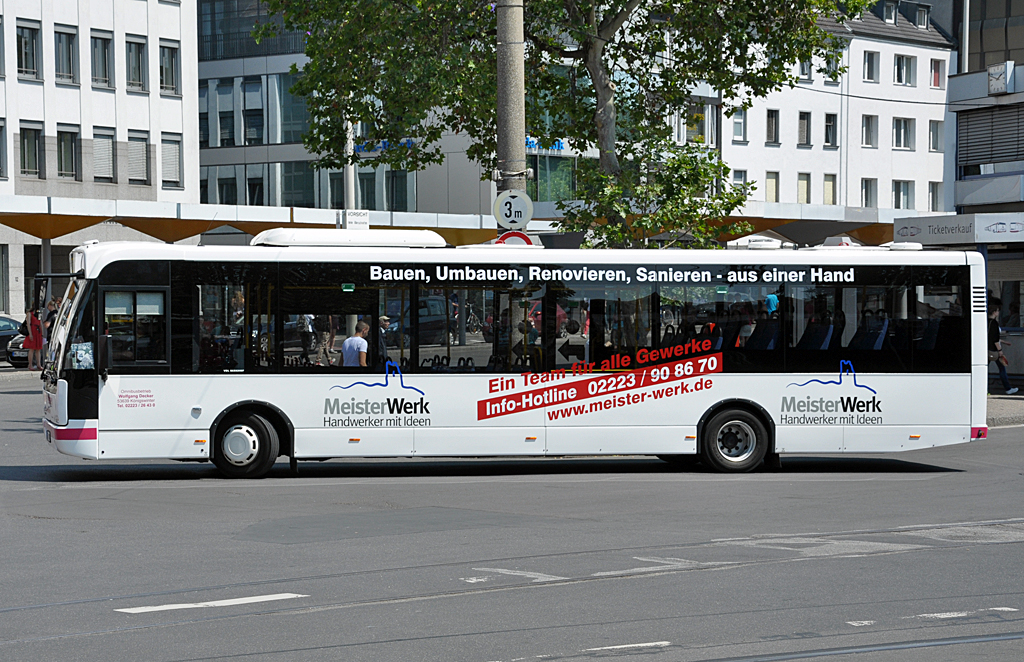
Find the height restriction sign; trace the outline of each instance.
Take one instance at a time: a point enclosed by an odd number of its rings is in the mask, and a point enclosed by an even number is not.
[[[512,230],[524,229],[533,216],[533,203],[529,196],[523,191],[515,190],[507,190],[500,193],[495,200],[492,211],[497,223],[500,227]]]

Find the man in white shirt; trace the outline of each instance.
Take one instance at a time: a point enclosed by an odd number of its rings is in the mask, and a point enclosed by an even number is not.
[[[348,367],[367,367],[367,359],[368,343],[366,339],[369,329],[369,325],[363,321],[359,321],[356,325],[354,335],[346,339],[342,346],[343,366]]]

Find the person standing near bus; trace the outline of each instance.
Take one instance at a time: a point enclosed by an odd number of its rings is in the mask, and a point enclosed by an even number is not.
[[[25,322],[28,332],[22,345],[23,349],[27,350],[27,365],[28,369],[33,371],[42,369],[41,352],[43,345],[43,329],[42,324],[34,312],[31,308],[26,311],[26,318]]]
[[[1002,351],[1002,344],[1000,340],[1000,328],[998,320],[1001,304],[999,299],[993,298],[989,304],[989,314],[990,318],[988,330],[988,359],[990,363],[995,361],[1003,387],[1007,395],[1012,395],[1018,391],[1017,387],[1012,387],[1009,381],[1006,368],[1008,362]]]
[[[367,367],[367,359],[368,343],[366,339],[369,329],[369,325],[365,322],[361,320],[356,324],[354,335],[346,339],[342,346],[343,366],[348,367]]]
[[[378,334],[378,346],[377,351],[380,367],[382,368],[387,365],[388,357],[386,342],[386,332],[390,323],[390,317],[383,315],[378,318],[379,325]]]

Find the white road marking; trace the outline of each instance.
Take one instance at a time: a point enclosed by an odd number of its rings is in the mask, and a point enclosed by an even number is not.
[[[542,582],[567,580],[569,578],[540,573],[496,568],[472,568],[476,571],[489,572],[493,572],[506,575],[521,576],[533,579],[534,583]]]
[[[1009,543],[1024,542],[1024,524],[1014,522],[1002,524],[953,526],[946,526],[898,532],[898,534],[922,537],[944,542],[965,543]]]
[[[661,564],[656,566],[647,566],[615,571],[605,571],[591,574],[595,577],[614,576],[648,572],[655,572],[671,570],[681,570],[701,568],[734,564],[727,562],[713,562],[707,563],[684,559],[676,558],[644,557],[632,557],[636,560]]]
[[[645,643],[610,646],[584,649],[580,652],[588,652],[608,650],[618,650],[652,647],[666,647],[672,644],[668,641],[658,641]]]
[[[876,623],[876,621],[870,620],[863,621],[850,621],[846,624],[856,627],[860,627],[872,625]]]
[[[214,607],[230,606],[308,597],[308,595],[289,593],[274,594],[196,603],[185,603],[118,609],[113,610],[119,612],[133,614],[173,610]]]
[[[869,541],[808,537],[769,537],[765,538],[742,539],[715,543],[720,546],[731,545],[792,551],[806,558],[837,557],[854,557],[874,554],[900,552],[923,549],[923,545],[899,544]]]
[[[468,578],[458,578],[462,581],[469,583],[480,583],[488,581],[490,577],[470,577]]]
[[[1016,612],[1020,610],[1009,607],[995,607],[975,610],[946,612],[929,613],[903,617],[905,619],[910,619],[917,618],[938,620],[943,619],[962,618],[985,612],[995,611],[998,612]]]

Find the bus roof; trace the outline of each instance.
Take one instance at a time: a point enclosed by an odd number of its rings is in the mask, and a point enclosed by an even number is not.
[[[87,244],[72,250],[71,272],[84,271],[85,278],[96,278],[106,265],[119,261],[156,260],[233,263],[244,262],[307,262],[464,264],[609,265],[619,264],[666,265],[713,265],[720,264],[744,266],[854,265],[877,266],[904,265],[927,265],[952,266],[983,263],[982,255],[973,251],[896,251],[850,247],[809,251],[799,250],[622,250],[536,249],[528,247],[507,246],[499,250],[489,247],[462,247],[458,250],[433,248],[355,245],[338,246],[312,245],[195,246],[144,242],[106,242]]]

